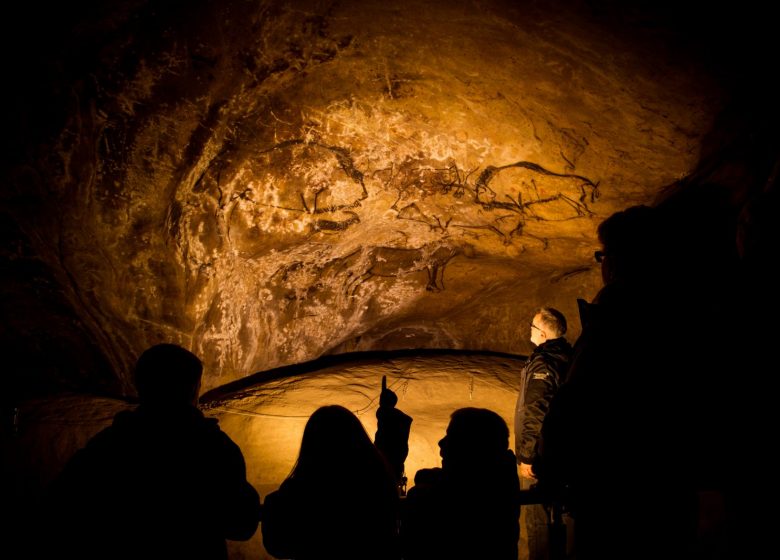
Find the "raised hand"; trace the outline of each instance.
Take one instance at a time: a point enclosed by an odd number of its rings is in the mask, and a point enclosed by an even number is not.
[[[382,386],[380,395],[379,402],[380,407],[387,408],[394,408],[398,401],[397,395],[391,390],[387,388],[386,376],[383,375],[382,380]]]

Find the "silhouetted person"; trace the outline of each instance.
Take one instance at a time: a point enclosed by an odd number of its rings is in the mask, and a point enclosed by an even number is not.
[[[533,473],[533,464],[537,460],[539,439],[543,420],[549,409],[550,402],[562,382],[571,358],[572,347],[564,337],[567,327],[565,316],[558,310],[543,306],[534,312],[530,326],[530,339],[535,348],[521,373],[521,383],[515,411],[515,453],[519,467],[521,488],[530,489],[537,479]],[[549,513],[543,504],[525,505],[525,524],[528,537],[529,560],[547,560],[549,551],[548,532]]]
[[[265,501],[262,528],[264,546],[269,553],[278,558],[301,560],[316,559],[396,559],[400,557],[397,526],[399,500],[394,479],[384,458],[372,442],[358,418],[343,406],[322,406],[311,415],[304,430],[298,459],[291,473],[278,490],[268,495]]]
[[[439,443],[443,467],[419,470],[415,477],[415,486],[409,490],[402,522],[402,534],[405,560],[470,559],[516,560],[518,553],[519,523],[519,482],[515,456],[509,447],[509,431],[503,419],[491,410],[476,408],[462,408],[453,413],[445,436]]]
[[[759,193],[746,203],[740,215],[737,242],[739,252],[741,297],[739,313],[731,323],[740,327],[726,331],[734,342],[736,362],[729,370],[727,429],[722,431],[734,441],[738,441],[743,452],[737,462],[723,461],[728,479],[724,494],[728,520],[727,550],[721,558],[748,557],[759,558],[776,545],[776,514],[755,514],[767,506],[768,489],[776,487],[776,460],[774,456],[777,437],[776,394],[763,385],[756,387],[751,380],[778,370],[777,342],[780,337],[780,328],[777,320],[780,315],[780,293],[777,280],[780,260],[780,158],[776,151],[773,172]]]
[[[393,472],[400,495],[404,495],[406,491],[405,461],[408,455],[408,442],[412,418],[395,407],[398,401],[397,395],[386,386],[386,376],[383,376],[379,404],[376,414],[377,420],[377,431],[375,435],[375,444],[385,457]]]
[[[78,558],[162,558],[227,559],[226,539],[247,540],[256,532],[260,516],[260,501],[257,492],[246,480],[245,463],[241,450],[218,426],[217,420],[205,418],[196,407],[203,366],[195,355],[176,345],[162,344],[150,348],[141,355],[134,370],[140,405],[134,410],[117,414],[112,425],[99,433],[74,455],[50,489],[48,502],[52,533],[45,535],[57,557]]]
[[[604,250],[596,252],[605,284],[591,305],[579,300],[583,327],[565,383],[556,394],[542,428],[541,456],[536,473],[544,484],[567,487],[575,522],[577,560],[600,558],[679,558],[687,556],[695,533],[696,497],[691,451],[695,442],[688,420],[692,397],[690,375],[699,348],[690,346],[696,319],[688,315],[674,278],[677,271],[663,220],[655,209],[639,205],[613,215],[602,223],[597,231]]]

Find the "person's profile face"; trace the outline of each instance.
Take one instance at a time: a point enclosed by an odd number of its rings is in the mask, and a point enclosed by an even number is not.
[[[605,286],[614,280],[612,261],[613,260],[609,253],[605,250],[599,250],[594,253],[596,262],[600,264],[601,270],[602,281]]]
[[[541,314],[534,315],[534,317],[530,325],[530,341],[536,346],[540,345],[547,340],[546,330],[541,320]]]
[[[438,443],[440,450],[440,456],[442,460],[442,468],[449,463],[456,463],[457,459],[453,460],[453,453],[457,448],[457,429],[453,427],[454,420],[451,420],[447,428],[445,435]]]
[[[441,439],[439,440],[438,445],[440,449],[440,457],[444,460],[448,450],[448,435],[446,435]]]
[[[446,430],[446,434],[438,443],[442,460],[442,467],[448,464],[452,467],[463,461],[463,455],[467,450],[468,445],[467,440],[467,435],[461,423],[462,419],[455,418],[451,420]]]

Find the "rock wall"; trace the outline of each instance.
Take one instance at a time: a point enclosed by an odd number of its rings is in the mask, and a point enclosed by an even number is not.
[[[2,186],[7,268],[12,272],[3,314],[10,318],[3,342],[25,366],[14,374],[19,393],[63,386],[132,394],[130,372],[136,356],[153,342],[172,341],[188,347],[205,359],[208,390],[258,371],[347,351],[407,348],[483,349],[527,355],[530,350],[526,325],[534,307],[548,303],[567,313],[577,336],[576,297],[592,298],[601,280],[592,258],[597,223],[618,209],[653,200],[660,189],[686,178],[698,164],[699,146],[723,101],[722,92],[689,52],[672,50],[668,34],[624,17],[618,24],[580,6],[511,2],[235,1],[219,2],[125,2],[58,9],[48,24],[31,17],[19,62],[16,124],[21,133]]]

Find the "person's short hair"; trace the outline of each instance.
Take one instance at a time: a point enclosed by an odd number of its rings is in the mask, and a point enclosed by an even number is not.
[[[540,314],[541,321],[544,325],[554,336],[549,338],[556,338],[564,336],[567,330],[567,322],[565,316],[559,310],[549,307],[542,307],[535,310],[533,317]]]
[[[196,396],[203,370],[203,366],[201,360],[191,352],[179,346],[172,344],[159,344],[149,348],[140,355],[135,367],[135,384],[141,403],[179,404],[191,403]]]
[[[504,419],[492,410],[481,408],[467,407],[455,410],[452,414],[447,434],[451,448],[457,452],[465,452],[469,454],[476,454],[485,453],[489,455],[503,452],[508,448],[509,440],[509,430]]]

